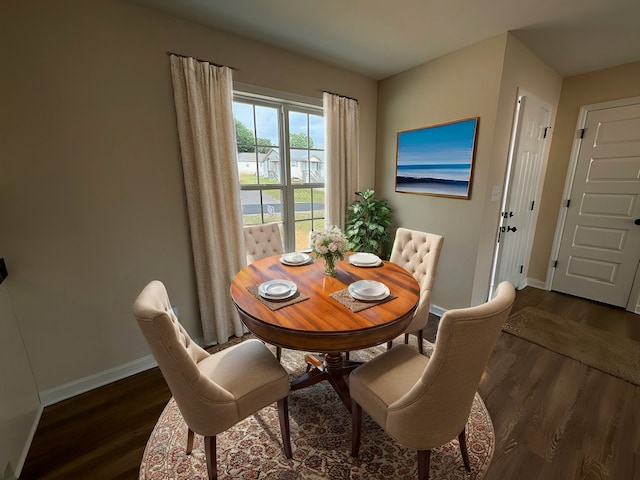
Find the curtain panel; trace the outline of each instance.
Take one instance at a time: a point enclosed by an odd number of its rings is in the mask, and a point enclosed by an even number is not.
[[[325,136],[326,148],[326,199],[325,203],[326,213],[326,226],[335,225],[344,230],[346,211],[346,207],[355,200],[358,183],[359,143],[359,108],[356,100],[325,92],[323,96],[323,105],[326,128]]]
[[[234,276],[245,264],[244,245],[237,159],[233,105],[232,73],[230,67],[220,67],[188,57],[170,55],[170,61],[187,203],[191,239],[201,320],[205,344],[224,343],[232,336],[242,336],[243,326],[230,295],[230,285]]]

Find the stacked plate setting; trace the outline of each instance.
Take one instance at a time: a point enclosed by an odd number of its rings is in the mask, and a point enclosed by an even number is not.
[[[285,265],[293,266],[297,266],[304,265],[310,262],[311,258],[307,253],[299,252],[295,252],[291,253],[285,254],[280,257],[280,262]]]
[[[288,280],[280,279],[272,280],[263,283],[258,286],[258,291],[259,295],[266,299],[273,300],[284,300],[290,298],[297,292],[297,288],[296,284]]]
[[[389,288],[387,286],[380,282],[372,280],[360,280],[349,285],[348,290],[349,294],[355,299],[365,301],[377,301],[382,300],[390,294]]]
[[[381,265],[382,261],[377,255],[369,253],[355,253],[350,256],[348,260],[352,265],[360,267],[375,267]]]

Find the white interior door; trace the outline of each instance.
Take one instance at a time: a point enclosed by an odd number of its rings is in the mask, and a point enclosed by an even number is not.
[[[505,195],[498,239],[495,271],[492,286],[502,281],[509,281],[517,288],[523,288],[526,284],[526,276],[533,236],[540,186],[541,175],[544,164],[546,139],[550,131],[551,108],[533,95],[521,91],[519,98],[519,112],[514,129],[514,141],[507,178],[504,189]]]
[[[627,304],[640,259],[640,103],[588,111],[580,144],[557,259],[552,285],[553,290],[623,307]]]

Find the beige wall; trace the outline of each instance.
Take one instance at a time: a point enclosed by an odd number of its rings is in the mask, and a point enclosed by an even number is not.
[[[359,98],[361,111],[362,187],[373,185],[377,84],[372,80],[301,57],[175,19],[119,0],[34,0],[5,3],[0,21],[0,40],[5,49],[3,73],[0,77],[2,104],[0,139],[0,215],[3,252],[12,275],[12,294],[16,318],[22,330],[40,392],[55,390],[70,382],[81,382],[110,369],[135,368],[135,362],[150,354],[131,313],[131,305],[138,291],[151,279],[164,280],[181,319],[193,336],[201,337],[197,306],[167,50],[233,66],[235,81],[320,99],[324,89]]]
[[[550,151],[538,223],[533,246],[529,276],[541,282],[546,280],[549,267],[552,262],[551,254],[568,166],[575,135],[580,106],[620,99],[640,96],[640,61],[564,79],[556,118],[554,135]]]
[[[468,47],[382,81],[379,88],[378,117],[378,142],[376,187],[378,194],[388,199],[394,211],[394,225],[437,233],[445,237],[432,299],[433,306],[446,309],[467,306],[482,302],[487,298],[500,202],[490,202],[492,186],[503,186],[511,128],[518,87],[523,87],[555,106],[560,88],[560,78],[511,35],[506,33]],[[395,175],[397,132],[475,116],[480,117],[471,199],[467,200],[395,193]]]
[[[382,81],[379,86],[378,111],[378,133],[376,193],[388,200],[393,210],[393,225],[444,235],[444,240],[432,300],[434,305],[444,308],[468,306],[471,298],[488,177],[492,161],[491,156],[506,38],[506,34],[483,41]],[[397,132],[463,119],[480,116],[471,196],[468,200],[399,193],[395,193],[395,179]]]

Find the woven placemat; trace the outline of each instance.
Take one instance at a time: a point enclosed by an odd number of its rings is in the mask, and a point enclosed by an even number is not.
[[[309,299],[309,297],[305,295],[298,291],[291,297],[284,300],[271,300],[263,298],[258,292],[258,286],[248,286],[247,290],[262,303],[273,311],[277,310],[284,307]]]
[[[398,297],[390,295],[381,300],[371,301],[363,301],[355,299],[349,293],[347,288],[330,294],[329,296],[350,310],[355,313],[392,300]]]

